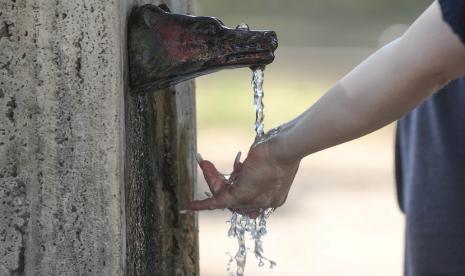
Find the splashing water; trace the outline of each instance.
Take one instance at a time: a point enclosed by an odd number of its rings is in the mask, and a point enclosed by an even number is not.
[[[260,267],[264,266],[265,262],[269,263],[271,270],[277,263],[263,256],[264,252],[262,238],[267,233],[266,224],[266,219],[270,216],[274,209],[269,209],[265,211],[260,209],[260,215],[255,220],[245,215],[240,214],[236,212],[233,212],[231,218],[228,222],[230,226],[228,233],[228,237],[236,238],[238,242],[238,250],[234,257],[230,254],[230,259],[227,266],[228,276],[243,276],[246,263],[247,251],[251,250],[245,246],[245,234],[248,233],[254,242],[254,248],[253,252],[257,260]],[[236,271],[235,273],[231,271],[231,266],[234,261],[236,261]]]
[[[229,253],[230,259],[227,266],[228,276],[244,276],[244,272],[247,258],[247,251],[250,249],[245,246],[245,237],[247,232],[254,242],[254,248],[253,252],[257,260],[260,267],[264,266],[266,261],[269,265],[271,270],[277,263],[264,257],[262,237],[267,233],[266,225],[266,220],[275,209],[271,208],[266,210],[260,209],[259,216],[255,219],[251,218],[244,214],[233,212],[229,221],[227,221],[230,225],[228,236],[237,239],[238,243],[238,250],[234,256]],[[254,93],[254,105],[256,113],[255,130],[256,136],[254,145],[260,144],[276,135],[278,129],[273,130],[264,135],[264,111],[263,98],[264,94],[263,87],[264,71],[265,67],[252,68],[253,72],[252,85]],[[231,267],[234,260],[236,263],[236,272],[232,271]],[[229,184],[232,185],[234,184],[231,178],[226,175]]]

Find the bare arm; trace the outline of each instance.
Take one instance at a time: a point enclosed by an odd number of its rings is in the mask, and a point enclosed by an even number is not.
[[[251,149],[243,164],[236,162],[234,175],[235,185],[228,185],[210,162],[201,160],[200,165],[214,196],[205,200],[192,202],[188,207],[193,210],[213,209],[226,207],[235,208],[258,208],[277,207],[284,203],[301,159],[310,154],[362,136],[396,120],[422,102],[446,83],[465,74],[465,46],[442,18],[442,14],[438,3],[434,2],[416,21],[402,37],[379,50],[344,77],[314,105],[296,119],[282,126],[282,131],[274,138]]]
[[[288,162],[293,162],[307,155],[367,134],[399,118],[419,104],[442,86],[449,80],[455,79],[465,74],[465,48],[463,44],[447,23],[443,21],[438,2],[434,2],[417,20],[402,37],[381,49],[367,59],[348,74],[313,106],[295,120],[284,126],[284,130],[279,139],[278,156]]]

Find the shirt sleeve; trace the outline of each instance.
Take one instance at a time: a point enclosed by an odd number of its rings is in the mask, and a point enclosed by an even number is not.
[[[438,0],[442,10],[444,20],[449,24],[454,32],[460,37],[461,41],[465,44],[465,0]]]

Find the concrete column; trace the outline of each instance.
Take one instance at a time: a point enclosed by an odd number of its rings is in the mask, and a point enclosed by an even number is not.
[[[126,24],[131,8],[143,1],[127,0],[102,1],[98,0],[66,1],[38,0],[0,0],[0,276],[17,275],[198,275],[198,263],[196,221],[194,217],[178,215],[178,211],[193,196],[195,179],[195,119],[193,85],[190,81],[168,90],[146,95],[133,96],[127,86],[126,45]],[[173,0],[167,3],[175,12],[187,12],[187,0]]]

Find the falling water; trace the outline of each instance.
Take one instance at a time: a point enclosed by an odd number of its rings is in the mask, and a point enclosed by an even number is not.
[[[260,267],[264,266],[266,261],[272,269],[276,264],[274,261],[270,260],[263,256],[264,251],[262,237],[267,234],[266,223],[266,219],[270,216],[274,209],[269,209],[265,211],[260,209],[260,214],[255,220],[245,215],[243,215],[233,211],[231,218],[228,222],[230,226],[228,233],[228,237],[236,238],[238,242],[238,250],[234,256],[230,254],[230,259],[227,266],[228,276],[243,276],[246,263],[247,251],[251,250],[245,246],[245,237],[247,232],[254,242],[254,248],[253,252],[257,260]],[[234,261],[236,262],[236,272],[231,271],[231,266]]]
[[[244,214],[233,212],[229,221],[230,227],[228,232],[228,236],[237,239],[238,243],[238,250],[234,256],[230,254],[230,259],[227,266],[228,276],[243,276],[247,258],[247,251],[250,249],[246,247],[245,240],[246,233],[248,233],[251,238],[254,242],[254,247],[253,252],[257,260],[260,267],[264,266],[266,261],[272,269],[276,264],[274,261],[270,260],[263,256],[264,251],[262,237],[267,234],[266,221],[269,216],[275,210],[271,208],[267,210],[260,209],[259,216],[254,219]],[[256,136],[254,145],[256,145],[263,142],[269,138],[269,134],[264,135],[264,126],[263,122],[264,118],[264,113],[263,98],[264,94],[263,89],[264,67],[252,68],[253,72],[252,85],[254,93],[254,104],[256,115],[255,128]],[[232,271],[231,267],[234,260],[236,263],[236,272]],[[234,184],[230,178],[227,176],[230,185]]]
[[[264,134],[264,126],[263,122],[264,118],[264,111],[263,98],[264,94],[263,87],[264,71],[265,67],[258,67],[253,69],[253,74],[252,85],[254,93],[254,104],[256,115],[255,128],[256,136],[256,140],[260,140]]]

